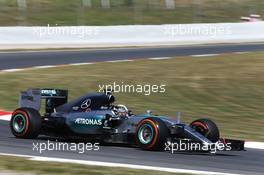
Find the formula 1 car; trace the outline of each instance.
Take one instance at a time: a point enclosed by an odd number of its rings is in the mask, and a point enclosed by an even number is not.
[[[228,142],[230,150],[244,150],[244,141],[225,139],[220,139],[217,125],[212,121],[208,119],[199,119],[194,121],[189,125],[180,122],[179,117],[174,119],[164,116],[155,116],[150,112],[140,115],[135,115],[124,105],[114,105],[115,97],[110,93],[93,93],[87,94],[68,103],[67,104],[68,94],[68,90],[50,89],[30,89],[20,93],[19,108],[14,111],[10,123],[10,127],[14,136],[18,138],[33,139],[41,135],[64,138],[80,138],[90,140],[99,140],[103,142],[116,143],[122,143],[137,146],[145,150],[164,150],[169,144],[181,141],[198,143],[202,145],[209,145],[215,143],[223,143],[225,150]],[[43,115],[40,115],[41,99],[45,99],[45,111]]]

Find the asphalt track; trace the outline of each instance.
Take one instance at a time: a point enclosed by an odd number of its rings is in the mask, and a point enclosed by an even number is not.
[[[256,174],[261,175],[264,171],[264,151],[259,150],[249,149],[247,151],[237,152],[220,152],[216,154],[200,153],[176,153],[172,154],[169,152],[153,152],[145,151],[135,148],[116,146],[100,146],[100,151],[88,151],[83,154],[79,154],[78,152],[52,151],[46,151],[41,154],[35,150],[34,152],[32,143],[43,142],[47,143],[45,139],[33,140],[15,139],[11,133],[9,127],[9,122],[0,120],[0,153],[18,154],[51,157],[84,160],[102,161],[107,162],[132,164],[152,166],[159,166],[169,168],[174,168],[207,171],[242,174],[248,174],[252,175]]]
[[[190,46],[176,46],[156,48],[121,48],[111,49],[89,50],[72,50],[52,51],[14,52],[0,52],[0,70],[9,69],[24,68],[36,66],[57,65],[92,62],[109,61],[119,60],[126,59],[138,59],[160,57],[186,56],[191,55],[216,54],[222,53],[241,52],[264,51],[264,43],[259,44],[240,44],[232,45],[228,44],[216,45]]]
[[[88,160],[110,162],[144,165],[196,170],[220,172],[227,173],[250,174],[263,174],[264,170],[264,150],[249,149],[241,152],[218,152],[217,154],[195,153],[178,153],[172,154],[168,152],[152,152],[144,151],[134,148],[115,146],[100,146],[100,151],[89,151],[84,154],[80,154],[76,152],[48,151],[41,154],[33,150],[32,142],[45,142],[45,140],[24,140],[14,138],[10,132],[9,127],[9,122],[0,120],[0,153],[31,155],[82,160]],[[56,65],[87,62],[110,61],[124,59],[137,59],[155,57],[164,57],[205,54],[213,54],[237,52],[241,52],[264,51],[264,44],[251,44],[247,45],[194,46],[155,48],[142,48],[120,49],[91,50],[69,51],[52,51],[30,52],[4,52],[0,53],[0,70],[6,69],[23,68],[34,66]]]

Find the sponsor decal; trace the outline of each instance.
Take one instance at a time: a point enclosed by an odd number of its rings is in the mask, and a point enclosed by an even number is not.
[[[45,89],[47,90],[41,90],[41,94],[48,95],[56,95],[56,93],[57,95],[56,90],[49,90]]]
[[[82,110],[83,109],[86,109],[90,107],[91,105],[91,99],[87,99],[84,101],[83,102],[81,105]]]
[[[98,125],[98,126],[102,125],[102,120],[100,119],[88,119],[82,118],[78,118],[75,120],[75,124],[88,125]]]

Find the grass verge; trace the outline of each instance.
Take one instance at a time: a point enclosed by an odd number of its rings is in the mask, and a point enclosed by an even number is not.
[[[263,106],[264,100],[264,81],[263,77],[264,73],[264,63],[263,52],[255,52],[257,53],[223,55],[221,56],[192,58],[194,57],[179,57],[175,59],[154,61],[148,60],[144,60],[132,62],[114,63],[98,63],[94,65],[72,66],[46,69],[32,70],[10,73],[4,73],[0,74],[0,106],[9,110],[14,110],[17,106],[18,96],[20,91],[32,87],[50,87],[68,89],[70,90],[70,100],[87,92],[91,92],[98,91],[98,85],[115,83],[120,84],[138,84],[143,85],[148,84],[155,85],[166,84],[166,93],[153,93],[148,96],[143,94],[129,93],[116,93],[117,103],[126,104],[136,113],[141,113],[150,108],[155,114],[175,116],[176,111],[181,111],[183,114],[182,120],[187,123],[199,117],[208,117],[212,119],[219,125],[223,137],[229,137],[250,140],[264,141],[264,110]]]
[[[8,1],[0,1],[0,25],[5,26],[28,25],[26,26],[37,25],[42,25],[46,26],[48,24],[53,25],[57,24],[60,25],[118,25],[141,24],[156,24],[195,23],[229,22],[235,22],[239,21],[241,16],[247,16],[253,12],[264,16],[264,1],[256,0],[221,0],[209,0],[197,1],[175,0],[175,5],[167,5],[172,8],[166,8],[166,1],[162,0],[110,0],[109,9],[106,1],[105,9],[102,6],[101,0],[92,0],[88,2],[84,0],[71,1],[59,0],[27,0],[26,7],[22,0],[19,6],[18,0],[10,0]]]
[[[117,168],[97,166],[89,166],[76,164],[62,163],[57,163],[41,162],[29,160],[23,158],[4,156],[0,156],[0,171],[3,171],[8,170],[8,172],[19,172],[19,175],[21,175],[21,173],[25,173],[27,175],[31,174],[46,175],[70,175],[74,174],[83,175],[123,175],[123,174],[130,175],[139,174],[150,175],[158,173],[154,171],[140,170],[124,168]],[[158,174],[163,175],[179,175],[181,174],[163,172],[159,172]]]

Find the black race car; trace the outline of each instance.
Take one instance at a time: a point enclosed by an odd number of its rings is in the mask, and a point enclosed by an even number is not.
[[[115,97],[110,93],[93,93],[85,95],[77,99],[67,103],[68,95],[68,90],[50,89],[30,89],[21,93],[19,103],[20,107],[13,112],[10,124],[11,131],[16,138],[33,139],[41,135],[65,138],[80,138],[90,140],[98,140],[103,142],[116,143],[122,143],[131,145],[135,145],[145,150],[163,150],[175,144],[172,143],[195,143],[204,146],[214,145],[218,150],[221,143],[224,150],[244,150],[244,141],[225,139],[220,139],[217,125],[212,121],[208,119],[199,119],[194,121],[189,125],[180,122],[179,115],[176,120],[165,116],[158,116],[154,115],[149,111],[141,115],[135,115],[124,105],[114,105]],[[43,115],[40,114],[41,103],[41,99],[45,99],[45,111]]]

